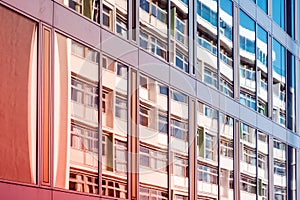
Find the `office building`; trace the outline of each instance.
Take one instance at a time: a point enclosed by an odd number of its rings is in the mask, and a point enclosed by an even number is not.
[[[0,199],[60,200],[77,199],[84,200],[105,199],[158,200],[292,200],[300,199],[300,118],[299,112],[300,16],[300,2],[293,0],[234,0],[22,0],[0,0],[0,178]]]

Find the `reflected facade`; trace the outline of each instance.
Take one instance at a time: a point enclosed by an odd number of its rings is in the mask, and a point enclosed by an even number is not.
[[[256,58],[255,52],[256,46],[256,41],[255,22],[244,12],[240,10],[240,19],[239,34],[240,44],[239,48],[240,52],[240,64],[239,68],[240,80],[239,78],[240,84],[240,103],[256,111],[256,68],[255,64]]]
[[[0,0],[0,24],[2,28],[0,35],[0,90],[2,94],[0,101],[0,191],[2,199],[15,199],[21,196],[26,200],[66,200],[70,199],[153,200],[294,200],[299,199],[299,140],[299,60],[297,39],[299,26],[294,18],[300,14],[295,8],[298,2],[286,0],[279,3],[285,6],[279,8],[274,1],[189,0],[101,0],[46,0],[32,5],[25,1]],[[276,13],[285,14],[279,17]]]
[[[56,47],[55,51],[57,61],[54,70],[59,76],[55,83],[57,86],[54,95],[56,99],[54,106],[61,109],[55,109],[54,115],[57,120],[54,125],[55,134],[54,135],[54,165],[57,170],[54,173],[55,180],[54,185],[56,187],[68,189],[80,192],[95,193],[99,193],[98,169],[99,135],[98,125],[99,99],[98,95],[99,91],[99,54],[98,52],[60,34],[56,33],[55,36]]]
[[[272,67],[273,83],[272,87],[273,91],[273,120],[280,124],[280,125],[285,126],[286,124],[286,70],[286,51],[285,49],[280,43],[273,39],[272,42]]]

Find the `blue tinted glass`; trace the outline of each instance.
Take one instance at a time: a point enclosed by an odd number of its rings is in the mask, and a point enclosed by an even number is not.
[[[275,0],[272,4],[272,15],[273,19],[280,27],[284,29],[285,27],[285,0],[277,0],[275,3]]]
[[[145,0],[140,0],[140,7],[144,10],[149,13],[149,2]]]
[[[268,5],[267,4],[267,0],[258,0],[257,3],[257,4],[267,15],[267,11]]]
[[[272,64],[273,70],[273,74],[275,71],[275,73],[284,78],[285,76],[285,48],[278,42],[274,39],[272,41],[272,56],[273,56],[272,60],[273,60]],[[275,75],[274,73],[273,77]]]

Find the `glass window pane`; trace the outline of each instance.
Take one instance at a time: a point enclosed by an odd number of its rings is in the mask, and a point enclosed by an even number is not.
[[[198,175],[198,195],[204,196],[203,194],[207,194],[205,197],[212,197],[216,199],[218,198],[218,155],[219,157],[218,150],[218,118],[219,118],[217,110],[213,109],[208,106],[204,104],[199,102],[198,104],[197,117],[198,118],[197,123],[197,157],[198,167],[197,171]]]
[[[22,16],[0,5],[0,23],[1,27],[0,48],[1,57],[0,62],[1,69],[0,76],[0,90],[1,94],[0,103],[0,125],[1,129],[0,140],[1,140],[0,147],[0,178],[8,180],[34,184],[37,182],[37,172],[36,168],[37,164],[37,128],[37,114],[37,53],[38,45],[37,24],[33,21]]]
[[[256,37],[255,28],[255,22],[247,15],[240,9],[240,20],[239,31],[240,37],[239,35],[240,41],[240,70],[241,74],[239,79],[240,89],[240,96],[246,96],[246,103],[244,98],[239,99],[241,103],[255,110],[256,110],[256,70],[255,59],[256,61],[255,48]],[[245,71],[245,77],[242,72],[242,71]]]
[[[98,143],[99,139],[98,128],[98,104],[99,65],[98,52],[86,46],[57,33],[56,32],[55,37],[57,46],[55,49],[58,56],[55,65],[55,70],[59,72],[55,78],[55,83],[58,87],[54,88],[54,95],[57,100],[54,105],[55,109],[54,116],[55,120],[54,127],[55,131],[54,138],[54,147],[59,153],[54,153],[54,164],[57,168],[55,175],[55,187],[63,188],[83,192],[97,194],[99,193],[98,172],[98,159],[99,147]],[[72,65],[67,64],[72,62]],[[68,90],[71,93],[68,95]]]
[[[128,100],[127,96],[128,74],[128,67],[125,65],[106,56],[103,55],[106,65],[111,67],[102,66],[102,109],[102,136],[104,140],[102,138],[102,146],[103,150],[102,155],[102,180],[105,181],[105,184],[102,183],[102,195],[117,198],[127,198],[127,191],[128,153],[128,132],[127,128],[128,116]],[[147,159],[145,159],[146,163]]]

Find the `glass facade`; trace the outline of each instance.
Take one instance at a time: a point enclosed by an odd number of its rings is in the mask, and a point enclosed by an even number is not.
[[[296,2],[292,0],[249,2],[266,13],[270,10],[270,19],[284,30],[279,33],[267,27],[258,16],[254,16],[242,3],[225,0],[170,0],[166,1],[150,0],[124,0],[108,1],[88,0],[50,1],[49,12],[55,11],[52,17],[29,13],[23,0],[18,7],[9,0],[1,0],[0,5],[0,24],[2,28],[0,35],[0,90],[2,94],[0,101],[0,189],[6,199],[14,186],[32,191],[47,190],[53,199],[94,199],[177,200],[237,200],[241,199],[266,200],[280,200],[299,199],[299,107],[299,56],[296,51],[299,47],[295,39],[299,34],[297,20],[299,13],[295,8]],[[78,32],[74,33],[68,20],[73,19],[78,21]],[[41,197],[33,194],[32,200]],[[99,37],[91,38],[90,34]]]

